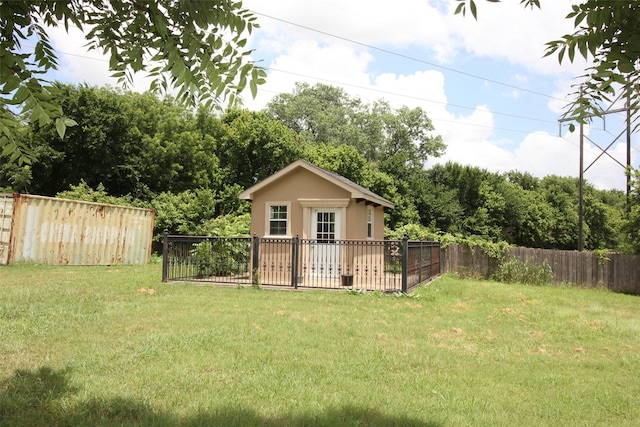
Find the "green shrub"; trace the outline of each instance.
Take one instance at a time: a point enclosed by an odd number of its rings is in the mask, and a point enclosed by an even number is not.
[[[195,244],[193,249],[191,251],[191,255],[195,258],[197,273],[197,277],[205,277],[213,275],[214,265],[214,259],[213,246],[212,242],[208,241],[202,241],[202,242]]]
[[[203,241],[194,245],[191,254],[195,260],[198,277],[219,276],[226,276],[245,272],[248,267],[248,263],[246,258],[247,250],[245,242],[232,239],[217,239]]]
[[[545,285],[553,283],[553,272],[551,267],[546,260],[540,265],[532,265],[525,261],[512,257],[513,258],[503,260],[500,264],[495,279],[501,282],[510,283],[520,283],[530,285]]]

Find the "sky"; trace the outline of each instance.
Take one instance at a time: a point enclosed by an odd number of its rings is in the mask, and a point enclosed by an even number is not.
[[[249,41],[253,60],[268,71],[267,83],[261,86],[255,100],[247,93],[243,96],[245,108],[260,110],[278,93],[291,93],[296,82],[321,83],[342,87],[349,95],[370,103],[383,98],[394,107],[419,107],[426,111],[447,147],[444,156],[430,159],[424,167],[449,161],[479,167],[495,172],[518,170],[541,178],[547,175],[579,176],[579,133],[569,131],[567,122],[560,126],[559,120],[587,64],[584,60],[559,64],[556,56],[545,57],[545,43],[573,32],[573,21],[565,18],[571,9],[571,0],[541,0],[542,9],[527,9],[514,0],[497,3],[478,0],[478,20],[453,14],[457,0],[405,0],[393,3],[379,0],[244,0],[243,5],[257,16],[260,28],[254,31]],[[601,189],[625,189],[626,138],[624,116],[610,113],[605,121],[598,119],[585,129],[584,168],[586,181]],[[109,76],[107,59],[96,52],[86,52],[81,34],[55,29],[50,34],[60,58],[60,67],[54,78],[62,81],[94,85],[117,84]],[[632,134],[631,166],[640,167],[640,136]],[[147,89],[149,83],[140,76],[132,89],[140,91]],[[601,152],[611,144],[607,151],[613,159]]]

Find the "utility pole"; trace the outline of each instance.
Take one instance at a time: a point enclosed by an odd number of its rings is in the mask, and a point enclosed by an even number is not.
[[[627,99],[623,108],[612,109],[612,107],[622,98],[622,93],[611,105],[608,109],[604,110],[600,115],[605,122],[607,115],[617,113],[626,113],[625,120],[625,129],[616,136],[606,148],[603,148],[584,134],[584,126],[581,122],[579,129],[579,136],[580,140],[579,145],[580,152],[579,159],[579,176],[578,227],[578,251],[583,251],[584,247],[583,230],[584,218],[584,173],[588,171],[604,154],[612,159],[624,169],[626,174],[626,213],[628,218],[630,211],[630,177],[628,172],[631,166],[631,120],[629,96],[627,94]],[[619,138],[626,133],[626,165],[624,165],[607,152]],[[585,169],[584,165],[584,142],[585,138],[602,151]],[[574,121],[574,119],[566,118],[566,114],[559,120],[560,126],[559,133],[561,137],[561,127],[563,122]],[[587,120],[595,117],[595,115],[586,116]],[[580,96],[582,96],[582,87],[580,91]]]
[[[578,223],[578,251],[582,252],[584,248],[583,232],[584,212],[583,199],[584,201],[584,126],[581,122],[580,127],[579,137],[580,135],[579,173],[579,195],[578,214],[579,218]]]

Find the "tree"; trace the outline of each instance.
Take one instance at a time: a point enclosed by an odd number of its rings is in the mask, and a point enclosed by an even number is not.
[[[568,250],[576,250],[578,243],[578,214],[577,210],[578,190],[578,180],[575,178],[551,175],[542,179],[540,185],[540,189],[546,201],[552,207],[552,226],[548,233],[548,238],[554,248]],[[588,226],[583,230],[588,234]]]
[[[578,90],[574,94],[575,100],[569,104],[566,118],[573,119],[580,123],[586,123],[594,116],[601,117],[603,113],[602,102],[610,103],[616,100],[616,94],[627,100],[635,123],[640,117],[640,3],[636,0],[619,0],[614,1],[588,0],[573,6],[566,18],[574,20],[575,33],[563,36],[559,39],[547,43],[546,56],[556,54],[561,64],[567,57],[572,63],[577,54],[588,60],[593,59],[593,65],[586,69]],[[468,5],[473,16],[477,19],[477,7],[474,0],[457,0],[461,2],[454,13],[465,13]],[[527,7],[540,7],[540,0],[520,0]],[[493,3],[501,0],[486,0]]]
[[[243,188],[247,188],[268,177],[301,157],[303,152],[295,133],[278,121],[270,118],[263,112],[252,112],[245,110],[231,110],[223,115],[220,120],[221,124],[213,135],[217,141],[216,153],[220,160],[222,177],[230,184],[236,184]]]
[[[109,194],[119,196],[129,194],[138,198],[145,198],[164,191],[178,192],[195,188],[216,188],[220,186],[219,163],[215,153],[216,144],[212,136],[200,133],[192,113],[169,96],[162,100],[149,93],[126,92],[107,87],[101,88],[55,84],[60,95],[56,101],[77,120],[78,125],[68,129],[65,141],[60,140],[51,126],[40,127],[36,122],[30,125],[22,143],[33,151],[32,164],[25,167],[31,172],[25,190],[46,195],[52,195],[84,180],[92,189],[101,183]],[[0,182],[19,179],[15,171],[7,178],[0,169]],[[14,166],[20,170],[26,168]]]
[[[412,109],[405,106],[397,109],[392,108],[388,102],[381,100],[371,103],[364,103],[360,99],[349,96],[343,89],[323,84],[310,85],[305,83],[297,83],[293,93],[277,95],[266,107],[266,113],[278,120],[294,131],[321,155],[312,155],[311,161],[342,175],[392,201],[397,207],[388,214],[388,225],[392,227],[420,220],[416,206],[416,195],[411,183],[413,175],[423,170],[425,162],[430,158],[440,156],[446,147],[440,136],[435,134],[433,125],[424,110],[417,108]],[[365,169],[358,162],[366,163],[370,176],[357,171]],[[330,150],[334,146],[340,150]]]
[[[628,172],[631,174],[631,191],[630,196],[632,200],[630,213],[628,219],[624,225],[625,239],[625,244],[627,252],[640,255],[640,169],[633,169]]]
[[[346,144],[355,147],[367,160],[378,164],[387,163],[389,169],[384,172],[401,172],[408,167],[421,169],[428,158],[441,156],[445,148],[440,136],[434,134],[433,124],[422,109],[403,107],[394,110],[387,102],[381,100],[371,104],[364,103],[358,98],[351,98],[343,89],[323,84],[312,86],[305,83],[297,83],[293,93],[277,95],[266,107],[267,114],[283,123],[311,143],[322,143],[335,146]]]
[[[344,144],[336,146],[324,144],[310,144],[306,146],[305,159],[323,168],[338,174],[368,189],[392,202],[396,206],[385,217],[385,225],[391,228],[410,223],[419,222],[419,217],[412,200],[404,194],[400,193],[396,186],[397,180],[385,173],[380,171],[352,146]]]
[[[201,1],[193,0],[158,0],[147,2],[132,0],[109,1],[101,0],[71,0],[67,1],[0,1],[0,124],[0,144],[8,160],[20,164],[30,161],[30,150],[15,137],[21,121],[27,118],[44,126],[55,122],[55,127],[60,137],[64,136],[67,127],[77,124],[72,118],[67,117],[57,99],[58,89],[45,79],[45,72],[57,68],[57,57],[47,33],[48,28],[62,26],[68,31],[70,27],[85,31],[88,49],[97,49],[109,55],[109,68],[120,83],[126,86],[137,72],[146,72],[152,79],[151,90],[167,92],[177,89],[177,99],[189,105],[203,103],[208,107],[218,105],[223,99],[232,103],[248,83],[254,97],[258,86],[264,82],[265,71],[251,63],[244,36],[257,27],[256,18],[238,2],[230,0]],[[23,42],[35,40],[33,50],[29,51]]]

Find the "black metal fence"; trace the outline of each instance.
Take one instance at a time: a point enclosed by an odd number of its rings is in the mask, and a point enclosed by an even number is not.
[[[178,236],[165,234],[163,248],[163,282],[171,280],[282,286],[297,288],[354,289],[375,290],[389,292],[409,292],[422,283],[429,281],[440,273],[440,244],[435,242],[400,240],[350,240],[328,241],[293,238],[281,239],[277,238],[237,237]]]

